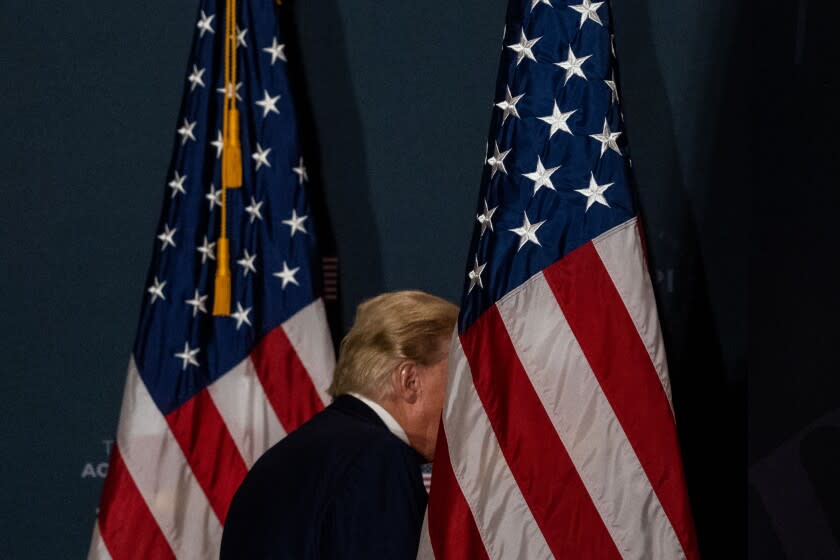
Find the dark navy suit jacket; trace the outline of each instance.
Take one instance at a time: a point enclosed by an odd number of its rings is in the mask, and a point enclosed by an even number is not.
[[[328,407],[270,449],[254,464],[233,499],[225,522],[220,560],[259,559],[415,559],[427,498],[420,468],[424,460],[416,451],[390,432],[373,410],[356,398],[347,395],[339,397]]]

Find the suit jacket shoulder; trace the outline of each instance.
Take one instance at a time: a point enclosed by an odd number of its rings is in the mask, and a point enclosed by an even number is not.
[[[392,434],[373,411],[358,399],[342,395],[331,405],[269,450],[255,463],[237,492],[230,507],[224,529],[221,558],[407,558],[415,555],[426,499],[419,467],[423,460],[414,450]],[[383,543],[397,539],[400,545]]]

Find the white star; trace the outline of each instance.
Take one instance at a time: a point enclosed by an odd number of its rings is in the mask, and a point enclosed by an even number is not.
[[[247,276],[249,272],[253,272],[256,274],[257,271],[254,262],[256,255],[250,255],[246,248],[244,251],[244,257],[237,261],[237,265],[238,264],[243,267],[243,276]]]
[[[587,202],[585,212],[587,212],[593,203],[597,202],[607,207],[610,207],[603,194],[608,188],[615,183],[609,183],[602,185],[598,185],[594,178],[594,173],[591,173],[591,177],[589,187],[584,189],[576,189],[575,192],[587,197]]]
[[[235,319],[237,323],[236,328],[238,332],[243,323],[252,326],[248,316],[252,309],[251,307],[243,309],[240,303],[237,301],[237,311],[231,314],[231,317]]]
[[[551,7],[552,5],[550,0],[531,0],[531,11],[533,11],[536,6],[541,3],[547,5]]]
[[[243,82],[236,82],[235,89],[232,84],[228,84],[227,91],[224,86],[216,89],[217,92],[223,94],[227,93],[228,98],[233,97],[234,93],[237,100],[241,102],[242,98],[239,92],[240,88],[243,86]]]
[[[299,166],[292,168],[292,171],[299,176],[299,184],[303,184],[303,182],[308,180],[307,168],[305,167],[303,157],[299,157]]]
[[[151,294],[151,301],[150,303],[154,304],[158,298],[164,300],[166,299],[164,294],[163,289],[167,282],[165,281],[161,283],[156,276],[153,279],[154,285],[147,288],[147,292]]]
[[[485,198],[484,203],[484,211],[476,216],[477,221],[481,226],[481,230],[480,237],[482,237],[488,228],[492,231],[494,231],[492,220],[492,217],[496,210],[497,210],[498,206],[491,209],[488,208],[487,200]]]
[[[271,66],[279,59],[285,62],[287,60],[285,55],[283,51],[285,46],[284,44],[279,44],[277,40],[274,36],[272,46],[270,47],[263,48],[262,51],[271,54]]]
[[[546,187],[552,190],[556,190],[550,178],[551,176],[560,166],[547,169],[544,167],[539,156],[538,157],[535,171],[530,173],[523,174],[523,176],[533,181],[534,181],[533,194],[535,196],[541,187]]]
[[[494,154],[487,159],[485,162],[491,166],[491,178],[495,175],[498,170],[506,174],[507,172],[503,162],[504,158],[510,153],[511,149],[509,149],[504,152],[499,151],[498,143],[494,143]]]
[[[615,102],[619,101],[617,90],[617,87],[615,81],[614,71],[613,69],[610,80],[604,80],[605,84],[610,88],[611,92],[611,102],[615,103]]]
[[[208,313],[205,305],[208,295],[201,295],[198,289],[196,289],[193,298],[185,301],[185,303],[193,308],[192,313],[194,318],[198,312]]]
[[[252,159],[256,161],[256,166],[255,170],[258,171],[262,165],[269,167],[271,167],[270,163],[268,162],[267,157],[270,152],[272,148],[263,149],[258,141],[257,146],[257,151],[252,154]]]
[[[215,260],[215,256],[214,252],[216,244],[216,242],[209,243],[206,234],[203,239],[203,244],[195,249],[202,255],[201,259],[203,265],[207,259]]]
[[[567,60],[565,61],[556,63],[554,64],[566,70],[565,77],[564,86],[572,76],[578,76],[587,79],[581,67],[585,61],[593,55],[589,55],[579,58],[575,56],[570,45]]]
[[[186,144],[189,139],[195,141],[196,139],[193,133],[193,130],[197,123],[197,121],[190,123],[185,117],[184,121],[184,125],[178,129],[177,133],[182,136],[182,145]]]
[[[293,207],[291,218],[287,220],[283,220],[282,223],[291,226],[291,232],[290,237],[294,237],[295,232],[299,231],[305,234],[308,233],[303,223],[308,217],[308,215],[298,216],[295,209]]]
[[[483,290],[483,283],[481,277],[481,275],[486,266],[486,263],[480,266],[476,255],[474,268],[468,273],[468,277],[470,281],[470,285],[468,291],[469,294],[477,284]]]
[[[253,223],[255,219],[263,220],[263,218],[260,211],[263,201],[257,202],[253,196],[251,198],[251,204],[245,208],[245,212],[250,215],[250,223]]]
[[[248,31],[247,27],[241,30],[240,29],[237,24],[236,29],[237,43],[243,47],[247,49],[247,44],[245,39],[245,35],[246,35]]]
[[[190,349],[188,342],[185,342],[185,344],[183,352],[177,353],[176,352],[175,357],[180,359],[183,361],[182,370],[186,370],[189,365],[199,366],[199,363],[195,356],[200,352],[200,348]]]
[[[261,100],[255,102],[255,104],[263,108],[263,119],[271,112],[279,114],[279,110],[277,109],[276,104],[281,97],[281,95],[272,98],[264,88],[264,98]]]
[[[524,30],[522,30],[519,42],[511,45],[507,45],[507,47],[517,53],[517,57],[516,64],[519,65],[523,59],[527,57],[529,59],[536,62],[536,59],[531,49],[542,37],[538,37],[530,40],[525,36]]]
[[[617,144],[616,139],[623,133],[619,132],[612,132],[609,127],[605,117],[602,133],[598,134],[591,134],[590,136],[601,143],[601,150],[600,154],[602,157],[608,147],[620,155],[622,154]]]
[[[503,117],[502,124],[504,124],[507,118],[512,115],[516,118],[520,118],[520,117],[516,108],[516,104],[524,97],[524,93],[514,97],[512,95],[509,87],[506,87],[505,99],[495,104],[496,108],[497,107],[503,110]]]
[[[178,171],[175,171],[174,177],[168,184],[169,187],[172,188],[172,193],[171,198],[175,198],[179,192],[186,195],[186,191],[183,184],[187,176],[180,176]]]
[[[205,195],[205,197],[209,202],[209,210],[212,212],[215,206],[221,206],[222,204],[221,198],[222,194],[222,189],[216,190],[214,185],[212,182],[211,185],[210,192]]]
[[[596,2],[592,3],[591,0],[582,0],[582,4],[572,6],[571,4],[569,7],[581,14],[579,28],[581,28],[588,19],[602,26],[603,25],[596,11],[605,3],[603,2]]]
[[[300,286],[294,275],[301,269],[298,267],[291,269],[288,268],[286,261],[283,261],[283,270],[272,274],[282,280],[282,289],[286,288],[287,284],[291,283],[295,285]]]
[[[168,225],[169,224],[165,224],[165,231],[158,235],[157,237],[161,242],[161,251],[165,251],[168,245],[169,246],[175,247],[176,245],[173,239],[174,234],[177,230],[177,228],[170,229]]]
[[[517,252],[527,243],[531,242],[539,246],[542,246],[536,235],[537,230],[547,221],[544,220],[535,224],[531,224],[527,216],[527,212],[523,212],[524,218],[522,226],[518,228],[508,230],[520,236],[520,240]]]
[[[204,68],[200,69],[195,65],[193,65],[193,70],[188,79],[191,84],[190,91],[192,91],[198,86],[205,87],[202,77],[205,70]]]
[[[216,159],[220,158],[223,150],[224,143],[222,131],[218,129],[217,133],[218,135],[216,140],[210,143],[216,148]]]
[[[202,9],[201,12],[201,16],[199,21],[197,24],[197,28],[200,29],[200,37],[203,37],[204,33],[207,32],[214,33],[214,30],[211,25],[212,21],[216,14],[206,15]]]
[[[544,117],[538,117],[539,119],[551,125],[549,139],[550,139],[557,130],[561,130],[569,134],[573,135],[566,121],[578,110],[574,110],[564,113],[560,111],[556,101],[554,103],[552,114]]]

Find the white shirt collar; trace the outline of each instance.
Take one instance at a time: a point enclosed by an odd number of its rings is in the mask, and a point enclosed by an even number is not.
[[[397,421],[384,407],[368,398],[358,393],[350,392],[348,394],[358,399],[371,408],[379,417],[390,431],[405,443],[410,446],[410,443],[406,433]]]

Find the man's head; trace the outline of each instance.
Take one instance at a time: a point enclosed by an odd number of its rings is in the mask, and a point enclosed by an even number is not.
[[[359,304],[353,326],[342,341],[333,381],[329,391],[333,397],[352,392],[358,393],[378,403],[391,413],[407,433],[412,446],[429,460],[433,458],[440,416],[444,399],[450,338],[457,319],[458,310],[456,306],[440,298],[418,291],[402,291],[383,294]]]

